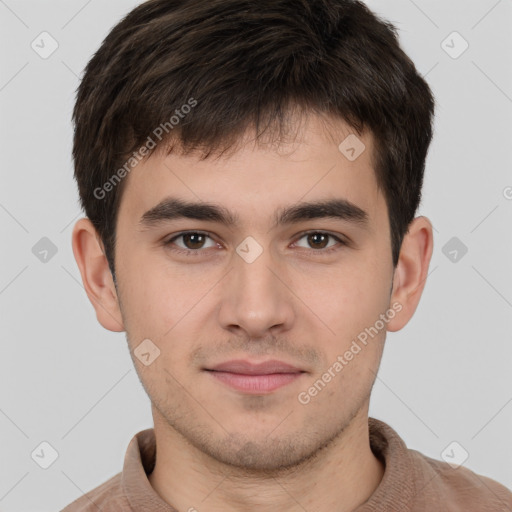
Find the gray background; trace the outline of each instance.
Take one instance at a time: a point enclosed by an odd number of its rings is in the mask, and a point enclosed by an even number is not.
[[[0,218],[2,241],[0,276],[1,345],[0,370],[0,511],[56,511],[121,470],[126,447],[133,434],[152,425],[149,403],[133,368],[123,333],[109,333],[99,325],[85,293],[70,245],[72,224],[80,215],[72,172],[70,115],[81,71],[112,26],[139,1],[66,0],[56,1],[0,0],[0,139],[1,159]],[[421,213],[431,218],[435,229],[435,247],[428,280],[417,313],[403,331],[389,334],[380,372],[375,386],[369,413],[394,427],[409,446],[437,459],[454,440],[470,454],[464,466],[512,487],[512,349],[511,340],[512,286],[512,70],[512,0],[463,1],[397,0],[382,2],[368,1],[369,6],[397,25],[403,46],[432,87],[437,99],[435,138],[429,154]],[[60,47],[45,60],[30,46],[43,30],[49,32]],[[60,454],[48,469],[42,469],[30,455],[45,440]],[[58,251],[43,258],[38,243],[44,236],[52,241]],[[469,43],[469,49],[455,59],[464,42],[456,36],[447,39],[449,56],[441,43],[455,30]],[[50,462],[51,452],[44,448],[39,463]]]

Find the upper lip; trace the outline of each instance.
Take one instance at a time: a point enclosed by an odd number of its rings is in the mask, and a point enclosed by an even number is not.
[[[264,375],[280,373],[299,373],[305,371],[279,360],[270,360],[256,364],[246,360],[230,360],[207,369],[213,371],[219,371],[231,373],[250,375]]]

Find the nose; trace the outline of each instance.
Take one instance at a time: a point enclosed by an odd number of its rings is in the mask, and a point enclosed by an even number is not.
[[[235,254],[233,260],[233,267],[226,277],[227,282],[223,289],[222,301],[219,313],[219,321],[224,328],[236,334],[243,330],[245,335],[252,338],[268,337],[270,331],[275,334],[289,330],[294,322],[295,316],[293,287],[287,278],[288,273],[285,267],[285,262],[275,260],[269,249],[265,248],[254,260],[245,257],[243,252]]]

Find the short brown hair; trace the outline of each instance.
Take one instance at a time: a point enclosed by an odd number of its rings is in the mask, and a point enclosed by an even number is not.
[[[122,194],[127,159],[134,158],[134,152],[145,145],[157,127],[165,127],[166,134],[154,146],[172,151],[171,141],[178,142],[184,153],[200,149],[204,158],[217,151],[227,151],[251,126],[259,137],[273,126],[272,137],[279,141],[291,106],[299,106],[303,112],[315,112],[341,118],[358,133],[368,128],[375,140],[374,163],[377,183],[384,193],[389,212],[393,265],[397,264],[402,241],[420,203],[425,161],[432,135],[434,99],[428,85],[399,45],[396,28],[372,13],[362,2],[355,0],[166,0],[150,0],[137,7],[113,28],[88,64],[78,90],[73,115],[75,129],[73,155],[81,205],[102,239],[113,276],[117,214]],[[180,107],[196,104],[177,123],[170,121]]]

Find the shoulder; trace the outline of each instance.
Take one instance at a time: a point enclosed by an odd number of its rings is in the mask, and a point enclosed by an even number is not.
[[[105,512],[124,510],[131,510],[123,491],[121,481],[121,472],[114,476],[102,484],[83,495],[64,508],[61,512],[98,512],[98,510]]]
[[[418,466],[423,468],[422,472],[425,478],[420,479],[420,485],[417,489],[417,498],[420,499],[435,496],[443,506],[443,510],[447,512],[456,512],[469,510],[490,511],[498,512],[502,511],[507,512],[512,511],[512,491],[501,484],[490,478],[476,473],[463,466],[456,468],[445,462],[431,458],[415,450],[409,449],[410,454]]]

